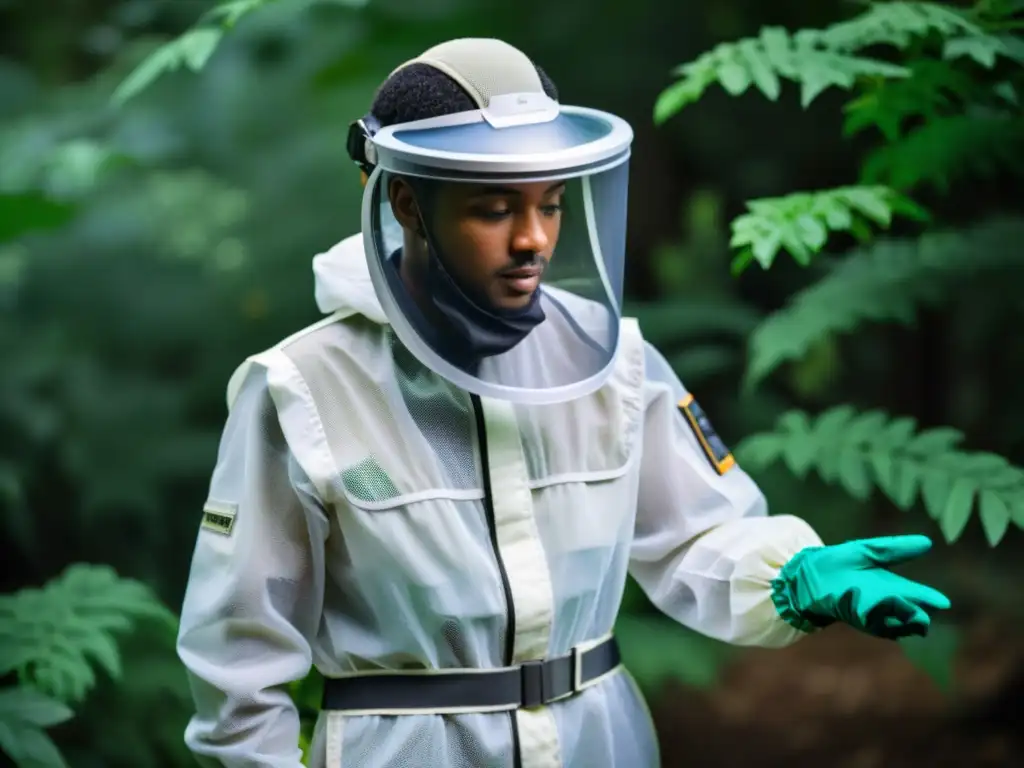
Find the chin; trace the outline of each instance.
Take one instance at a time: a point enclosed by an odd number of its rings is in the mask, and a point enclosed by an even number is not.
[[[511,296],[505,293],[504,295],[497,297],[493,300],[495,306],[503,310],[519,310],[528,306],[532,299],[533,294],[524,294]]]

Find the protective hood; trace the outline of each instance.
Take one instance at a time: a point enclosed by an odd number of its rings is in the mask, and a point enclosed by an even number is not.
[[[377,323],[387,324],[388,320],[377,297],[371,280],[365,255],[362,234],[356,234],[346,238],[312,259],[315,283],[315,299],[318,307],[323,314],[339,313],[345,316],[360,314]]]

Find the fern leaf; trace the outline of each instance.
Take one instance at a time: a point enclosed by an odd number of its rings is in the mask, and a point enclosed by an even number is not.
[[[749,212],[733,221],[730,246],[745,249],[738,258],[739,265],[744,265],[753,259],[766,269],[770,267],[780,249],[788,251],[799,264],[808,265],[813,254],[820,251],[827,241],[830,231],[855,231],[869,222],[884,228],[889,226],[895,211],[920,219],[927,219],[927,214],[901,195],[883,186],[842,187],[814,193],[795,193],[783,197],[754,200],[747,203]]]
[[[953,107],[957,99],[965,99],[974,89],[973,79],[944,62],[926,59],[909,63],[910,77],[897,80],[867,81],[863,94],[845,105],[844,134],[850,136],[873,126],[892,142],[900,137],[903,123],[913,117],[922,117],[933,120],[940,117],[943,110]]]
[[[960,434],[948,428],[918,432],[913,418],[892,419],[881,410],[858,414],[849,404],[831,408],[814,419],[797,410],[781,416],[774,431],[753,436],[736,447],[737,458],[751,469],[762,469],[781,457],[785,460],[794,453],[809,458],[805,466],[802,462],[796,475],[812,469],[824,482],[837,483],[858,499],[866,499],[875,486],[900,507],[910,506],[917,498],[922,499],[931,517],[936,520],[945,539],[953,543],[962,533],[973,511],[977,506],[991,546],[995,546],[1002,538],[1011,519],[1010,509],[1024,503],[1024,472],[999,455],[981,452],[970,453],[959,450]],[[766,444],[773,446],[774,451],[765,451]]]
[[[956,115],[929,121],[900,140],[880,147],[870,154],[862,167],[861,184],[883,184],[904,192],[925,185],[931,185],[941,191],[947,191],[952,180],[968,175],[989,176],[1008,171],[1024,174],[1024,118],[996,113]]]
[[[196,27],[162,46],[141,62],[116,89],[113,98],[114,104],[122,104],[149,86],[164,73],[186,66],[193,71],[201,70],[214,52],[225,31],[230,30],[244,17],[264,6],[277,2],[277,0],[227,0],[208,10],[200,19]],[[332,0],[336,3],[356,7],[364,6],[368,0]]]
[[[963,14],[947,6],[922,2],[886,2],[871,5],[868,10],[854,18],[833,25],[820,32],[821,44],[836,50],[851,51],[874,45],[891,45],[903,50],[914,40],[937,32],[945,37],[966,34],[981,34],[982,30]]]
[[[161,46],[142,61],[117,88],[112,97],[115,104],[123,104],[148,87],[163,74],[185,67],[198,72],[213,54],[223,34],[221,29],[213,27],[200,27],[188,31],[179,37]]]
[[[945,42],[943,53],[943,59],[952,60],[967,57],[989,69],[995,67],[998,56],[1020,63],[1024,63],[1024,42],[1021,38],[1008,35],[996,35],[974,34],[950,39]]]
[[[673,72],[682,78],[662,92],[655,105],[654,118],[656,124],[662,124],[687,105],[698,100],[709,86],[717,82],[731,95],[737,96],[754,87],[771,100],[776,100],[780,94],[780,80],[785,79],[801,84],[801,103],[805,108],[828,87],[851,88],[860,77],[900,78],[910,75],[906,68],[873,59],[830,50],[819,42],[820,33],[810,30],[802,30],[793,34],[781,27],[764,27],[758,37],[720,44],[694,61],[679,66]]]
[[[223,2],[208,11],[203,20],[218,23],[227,28],[235,26],[241,18],[267,4],[274,2],[276,0],[230,0],[227,2]]]
[[[866,321],[888,321],[909,324],[915,320],[917,306],[935,304],[960,285],[964,279],[978,272],[1019,264],[1022,258],[1019,244],[1024,241],[1024,218],[995,218],[964,231],[930,233],[918,240],[884,240],[848,256],[825,277],[793,297],[787,306],[765,319],[751,336],[745,385],[749,387],[762,380],[783,362],[802,358],[813,346],[827,337],[852,330]],[[924,440],[941,440],[950,438],[946,433],[936,433]]]
[[[0,690],[0,752],[7,755],[18,768],[37,768],[42,765],[48,768],[66,768],[66,763],[55,745],[45,733],[44,729],[63,723],[72,717],[72,711],[63,704],[48,697],[29,687],[11,687]]]
[[[14,659],[11,668],[16,669],[21,680],[65,701],[80,701],[96,682],[91,662],[99,663],[115,679],[120,673],[120,659],[113,635],[131,630],[138,621],[145,619],[156,620],[172,628],[176,619],[152,594],[148,587],[137,581],[119,578],[110,567],[74,563],[59,577],[41,589],[29,589],[0,597],[0,647]]]

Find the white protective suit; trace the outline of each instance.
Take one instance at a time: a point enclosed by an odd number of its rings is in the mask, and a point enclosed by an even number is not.
[[[823,543],[807,524],[794,516],[768,516],[763,494],[739,466],[718,475],[677,406],[687,393],[660,354],[644,342],[634,321],[624,320],[622,350],[611,379],[594,395],[556,406],[523,406],[483,398],[479,415],[471,398],[417,363],[394,338],[370,283],[360,235],[344,241],[314,261],[318,305],[330,316],[241,365],[229,388],[230,409],[198,539],[181,617],[179,653],[190,674],[197,711],[186,732],[187,743],[203,764],[233,768],[299,768],[299,717],[283,687],[316,667],[326,676],[383,668],[484,668],[502,666],[506,631],[512,624],[515,662],[561,654],[605,637],[613,628],[628,571],[657,607],[685,626],[734,644],[778,647],[794,642],[801,634],[777,617],[769,581],[798,550]],[[539,709],[450,715],[321,714],[308,763],[331,768],[513,768],[512,727],[517,724],[522,768],[657,767],[657,743],[647,708],[628,673],[621,667],[576,695]],[[483,472],[488,471],[494,507],[493,531],[484,508]],[[513,598],[514,620],[508,621],[506,586]],[[486,435],[487,467],[481,462],[480,435]]]

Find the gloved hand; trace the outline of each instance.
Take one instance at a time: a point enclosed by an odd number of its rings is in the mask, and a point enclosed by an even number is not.
[[[772,583],[774,603],[781,617],[793,626],[805,631],[840,621],[877,637],[892,639],[913,635],[926,636],[933,612],[950,608],[950,602],[942,593],[889,571],[887,567],[922,555],[931,548],[932,542],[927,536],[912,535],[855,540],[832,546],[810,547],[800,551],[784,565]]]

